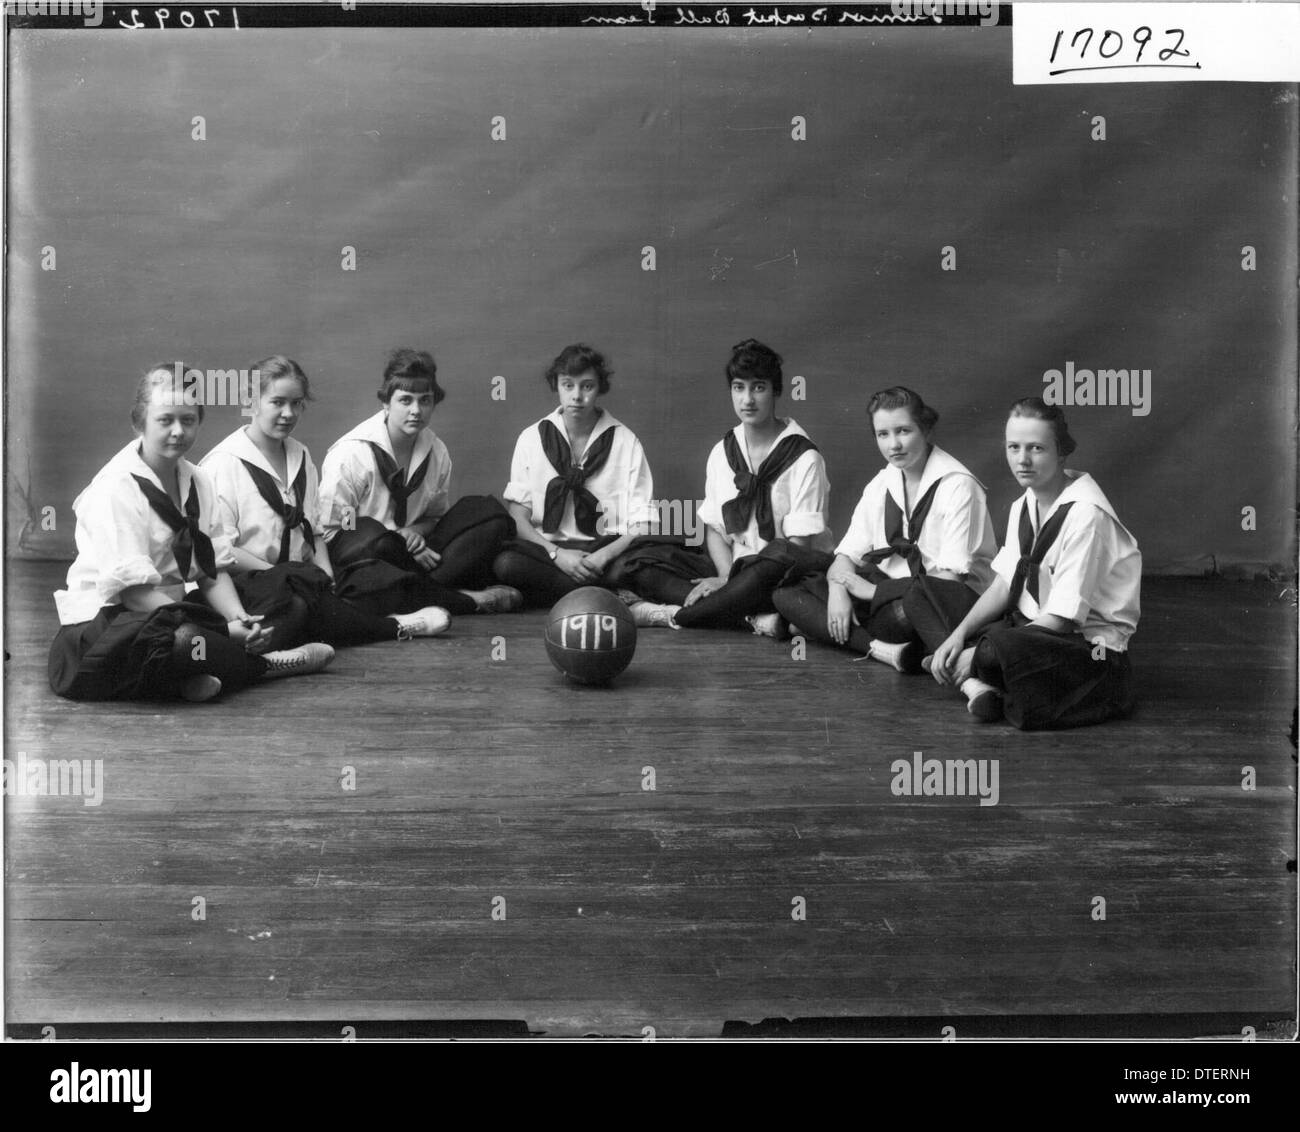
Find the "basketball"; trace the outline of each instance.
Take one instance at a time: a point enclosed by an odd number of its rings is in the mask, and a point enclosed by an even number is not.
[[[551,661],[562,673],[581,684],[606,684],[626,669],[632,659],[636,644],[636,626],[625,604],[609,591],[598,587],[584,587],[565,596],[552,607],[548,616],[545,634],[546,649]]]

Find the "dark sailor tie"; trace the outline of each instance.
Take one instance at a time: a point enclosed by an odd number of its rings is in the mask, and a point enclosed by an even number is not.
[[[885,511],[885,528],[887,532],[887,546],[870,552],[864,556],[864,562],[881,562],[895,555],[905,559],[910,575],[914,577],[925,573],[918,542],[921,530],[932,506],[937,488],[942,481],[938,480],[930,487],[913,508],[908,527],[908,535],[904,534],[903,513],[891,493],[886,492]]]
[[[289,562],[291,533],[296,528],[301,527],[305,541],[314,553],[315,547],[314,530],[301,508],[305,499],[306,479],[306,458],[302,461],[292,486],[295,504],[286,504],[275,478],[265,470],[241,458],[261,497],[284,524],[277,563]]]
[[[759,536],[766,541],[775,539],[775,527],[770,488],[804,453],[818,450],[807,436],[796,434],[785,437],[770,451],[756,472],[750,473],[733,430],[724,435],[724,452],[738,492],[737,496],[722,505],[722,513],[727,534],[743,532],[748,526],[751,516],[756,516]]]
[[[409,479],[404,478],[404,470],[398,467],[393,457],[380,445],[372,441],[365,441],[372,448],[378,470],[392,498],[394,506],[394,521],[398,529],[406,526],[407,518],[407,500],[422,484],[427,474],[431,452],[419,465]]]
[[[538,425],[545,455],[557,474],[548,482],[545,493],[542,529],[544,533],[553,533],[559,529],[567,500],[572,497],[574,505],[574,520],[579,531],[589,537],[596,537],[599,514],[599,501],[583,484],[606,464],[613,444],[615,428],[611,427],[602,433],[587,448],[582,464],[573,465],[570,445],[551,420],[545,419]]]
[[[216,578],[215,552],[210,539],[200,526],[200,508],[196,482],[192,479],[183,515],[167,494],[148,479],[132,473],[132,478],[136,480],[152,509],[174,532],[172,547],[182,579],[188,580],[192,558],[196,559],[200,571],[209,578]]]
[[[1044,523],[1035,539],[1027,502],[1022,506],[1018,529],[1020,556],[1011,582],[1008,609],[1017,609],[1021,594],[1025,591],[1037,602],[1039,598],[1039,568],[1047,552],[1055,542],[1073,503],[1064,504]]]

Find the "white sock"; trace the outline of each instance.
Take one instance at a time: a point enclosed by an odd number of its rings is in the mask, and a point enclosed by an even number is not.
[[[985,693],[992,693],[996,695],[1001,695],[999,689],[974,677],[968,677],[960,686],[960,690],[970,701]]]

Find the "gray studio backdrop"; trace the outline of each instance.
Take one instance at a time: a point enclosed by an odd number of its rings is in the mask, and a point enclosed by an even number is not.
[[[540,372],[562,345],[583,339],[608,352],[617,371],[608,406],[643,438],[662,499],[698,498],[708,448],[734,422],[722,374],[730,345],[755,335],[781,351],[806,397],[784,403],[827,454],[837,533],[880,461],[863,414],[871,390],[897,382],[913,385],[942,412],[939,439],[989,484],[1000,534],[1014,489],[999,450],[1004,407],[1014,396],[1041,392],[1046,369],[1150,369],[1150,408],[1075,407],[1076,466],[1093,471],[1141,542],[1151,572],[1282,565],[1294,559],[1297,95],[1294,85],[1172,83],[1048,88],[1012,86],[1009,29],[918,30],[345,30],[129,34],[26,31],[11,34],[7,467],[10,552],[29,509],[53,506],[57,530],[24,540],[32,552],[71,553],[71,499],[128,435],[128,394],[143,364],[179,355],[196,367],[237,368],[275,351],[295,356],[312,378],[317,399],[298,433],[320,460],[332,440],[373,409],[385,350],[402,344],[432,349],[450,396],[434,418],[456,461],[456,493],[501,491],[516,433],[552,406]],[[211,411],[197,454],[242,423],[235,407]],[[1256,248],[1257,271],[1242,271],[1244,246]],[[356,248],[356,271],[342,271],[344,246]],[[1245,506],[1257,508],[1257,530],[1242,530]],[[642,270],[644,247],[654,247],[656,271]]]

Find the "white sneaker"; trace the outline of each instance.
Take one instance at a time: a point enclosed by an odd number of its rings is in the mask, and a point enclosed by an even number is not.
[[[446,609],[436,606],[429,606],[408,614],[397,614],[389,615],[398,623],[397,640],[408,641],[416,637],[431,637],[442,633],[451,625],[451,618]]]
[[[293,649],[272,651],[261,655],[269,665],[262,679],[267,679],[303,675],[323,670],[334,659],[335,650],[325,643],[314,642],[302,645]]]
[[[922,671],[921,645],[916,641],[892,644],[872,639],[869,654],[873,659],[889,665],[902,673],[915,674]]]
[[[640,628],[678,628],[673,617],[682,607],[678,605],[657,604],[644,601],[639,601],[629,606],[635,624]]]
[[[745,617],[746,622],[750,625],[755,635],[770,637],[779,641],[786,639],[788,635],[788,624],[780,614],[776,612],[752,615]]]

